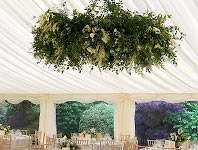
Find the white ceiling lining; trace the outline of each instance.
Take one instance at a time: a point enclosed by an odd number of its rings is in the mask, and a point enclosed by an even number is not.
[[[145,73],[145,77],[143,78],[133,72],[131,76],[124,72],[117,75],[115,73],[102,71],[101,74],[96,68],[90,74],[90,69],[85,66],[81,74],[77,72],[79,71],[67,70],[63,74],[54,72],[52,68],[45,67],[41,64],[36,64],[36,61],[30,53],[32,39],[31,29],[35,22],[32,16],[39,16],[50,7],[52,6],[51,1],[45,0],[0,0],[0,31],[1,29],[0,38],[0,97],[11,95],[10,98],[15,100],[14,96],[24,98],[23,95],[26,97],[37,97],[36,103],[39,100],[38,95],[42,98],[50,94],[58,94],[52,98],[59,97],[60,101],[69,100],[65,96],[70,96],[79,100],[86,101],[86,97],[90,102],[93,95],[92,101],[101,96],[105,97],[105,93],[109,93],[108,98],[117,94],[127,93],[133,95],[132,98],[141,101],[153,100],[157,98],[167,100],[171,99],[175,101],[179,100],[190,99],[198,99],[196,93],[198,93],[198,41],[198,32],[197,28],[198,24],[198,17],[196,1],[177,0],[173,1],[169,0],[165,1],[161,0],[157,1],[139,0],[125,0],[123,1],[126,8],[132,11],[136,11],[145,12],[148,8],[156,13],[172,14],[172,18],[167,24],[175,24],[181,27],[182,31],[187,34],[184,41],[180,42],[182,46],[177,48],[178,52],[178,67],[168,63],[165,64],[165,70],[153,68],[153,74]],[[71,11],[76,8],[82,12],[84,8],[89,2],[86,0],[67,0],[68,7]],[[191,93],[186,95],[182,99],[183,93]],[[165,92],[169,96],[163,96]],[[156,93],[156,97],[152,96]],[[97,93],[97,98],[96,95],[92,93]],[[142,93],[142,98],[139,97]]]

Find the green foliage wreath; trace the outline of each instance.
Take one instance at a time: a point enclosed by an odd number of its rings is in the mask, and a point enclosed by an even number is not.
[[[53,65],[55,71],[62,72],[66,69],[72,68],[81,72],[83,66],[88,65],[92,71],[95,65],[100,70],[109,70],[118,73],[125,70],[130,74],[132,69],[134,69],[136,73],[141,73],[145,70],[150,72],[152,70],[152,66],[156,66],[162,69],[164,62],[169,61],[173,64],[177,64],[176,61],[175,40],[181,40],[184,34],[179,29],[177,26],[165,26],[166,17],[170,18],[170,15],[156,15],[151,12],[141,14],[137,12],[132,12],[123,8],[123,4],[121,0],[117,3],[113,0],[91,0],[89,5],[84,13],[80,13],[74,10],[71,18],[66,11],[56,12],[49,10],[42,15],[34,27],[32,32],[34,36],[33,47],[33,52],[34,56],[38,61],[38,63],[43,62],[47,65]]]

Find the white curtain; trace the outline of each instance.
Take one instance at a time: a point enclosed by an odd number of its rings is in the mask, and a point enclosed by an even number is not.
[[[56,104],[52,101],[49,99],[47,99],[43,101],[40,104],[40,112],[39,127],[39,131],[43,132],[42,133],[41,143],[42,141],[43,143],[43,133],[45,133],[45,137],[48,136],[52,136],[52,135],[57,133],[56,124]]]
[[[122,134],[123,135],[130,135],[131,138],[135,136],[135,101],[127,99],[120,102],[115,105],[114,118],[114,136],[115,140],[120,140]]]

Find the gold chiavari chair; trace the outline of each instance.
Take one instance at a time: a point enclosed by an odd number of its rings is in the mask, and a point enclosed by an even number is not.
[[[130,135],[121,135],[121,141],[129,141],[130,139]]]
[[[151,147],[155,145],[156,144],[156,140],[147,140],[147,143],[148,147]]]
[[[5,148],[4,149],[5,145],[5,140],[3,135],[0,135],[0,150],[4,150]]]
[[[3,137],[4,145],[4,149],[7,150],[11,150],[11,146],[13,146],[11,144],[12,140],[11,135],[6,135]]]
[[[38,136],[34,134],[30,134],[29,137],[29,143],[28,150],[42,150],[43,149],[41,143],[41,139],[38,139]]]
[[[60,142],[61,144],[61,139],[63,138],[62,133],[58,134],[54,134],[53,137],[53,143],[55,148],[59,147]]]
[[[37,139],[41,139],[42,132],[40,131],[35,130],[35,134]]]
[[[138,139],[136,138],[132,139],[131,139],[128,141],[134,144],[138,145]]]
[[[26,130],[20,130],[21,134],[24,135],[28,135],[28,131]]]
[[[136,144],[129,142],[129,145],[123,149],[126,150],[148,150],[148,147],[146,146],[140,146]]]
[[[62,133],[56,134],[57,136],[55,137],[59,138],[63,138],[63,137]]]
[[[71,137],[77,136],[77,133],[71,133]]]
[[[114,141],[112,140],[101,140],[100,143],[100,150],[102,150],[109,149],[107,150],[111,149],[109,150],[114,150]]]
[[[81,147],[82,150],[86,150],[88,148],[89,144],[90,141],[88,140],[74,140],[75,143],[80,147]]]
[[[54,137],[46,136],[45,141],[43,144],[43,149],[49,149],[47,150],[52,149],[55,147],[54,142]]]
[[[181,150],[181,148],[163,148],[163,150]]]
[[[84,134],[83,133],[79,133],[79,140],[83,140],[84,138]]]
[[[126,149],[126,146],[127,148],[130,140],[130,135],[121,135],[122,149]]]
[[[101,133],[98,133],[96,137],[96,141],[99,142],[103,137]]]

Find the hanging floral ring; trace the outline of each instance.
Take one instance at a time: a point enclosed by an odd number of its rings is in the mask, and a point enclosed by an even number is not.
[[[83,66],[88,65],[92,71],[94,67],[98,67],[101,70],[107,70],[118,73],[125,70],[130,74],[132,70],[140,74],[145,70],[151,72],[153,65],[163,69],[164,62],[168,61],[176,65],[176,55],[175,46],[176,48],[175,40],[181,40],[184,35],[177,26],[169,26],[165,25],[166,19],[172,17],[169,15],[156,15],[150,11],[142,14],[124,9],[122,1],[116,2],[112,0],[92,0],[84,13],[80,13],[74,10],[71,18],[66,11],[56,12],[49,10],[42,15],[34,27],[32,32],[34,36],[33,47],[33,53],[38,62],[43,62],[47,65],[52,65],[55,71],[62,72],[66,69],[72,68],[72,69],[81,71]]]

